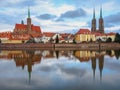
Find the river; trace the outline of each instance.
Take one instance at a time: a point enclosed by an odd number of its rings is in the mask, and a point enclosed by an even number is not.
[[[1,50],[0,53],[0,90],[120,90],[120,50],[114,50],[94,51],[88,51],[90,50],[83,51],[77,50],[73,51],[65,50],[60,50],[55,51],[49,50]]]

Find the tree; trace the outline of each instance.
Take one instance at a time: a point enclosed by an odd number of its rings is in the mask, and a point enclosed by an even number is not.
[[[92,38],[91,37],[90,42],[93,42]]]
[[[57,34],[56,39],[56,43],[59,43],[59,38]]]
[[[120,43],[120,37],[119,33],[116,33],[115,37],[115,41],[114,42]]]
[[[76,43],[76,41],[74,37],[73,42],[75,45]]]
[[[108,42],[112,42],[112,39],[110,37],[105,41]]]
[[[53,40],[51,36],[50,41],[50,43],[53,43]]]
[[[97,42],[101,42],[102,41],[99,37],[99,39],[97,39]]]

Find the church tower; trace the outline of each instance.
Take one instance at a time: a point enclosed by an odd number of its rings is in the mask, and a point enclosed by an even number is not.
[[[31,22],[30,13],[30,9],[28,7],[28,12],[27,25],[27,31],[29,35],[31,32]]]
[[[91,32],[96,32],[96,22],[95,13],[95,9],[94,7],[93,14],[92,25]]]
[[[99,25],[99,31],[100,33],[104,33],[104,22],[102,16],[102,8],[101,6],[100,12]]]

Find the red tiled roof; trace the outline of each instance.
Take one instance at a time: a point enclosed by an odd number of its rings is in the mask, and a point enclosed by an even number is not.
[[[37,32],[41,33],[41,31],[40,26],[33,26],[32,24],[32,30],[36,31]]]
[[[81,29],[75,34],[86,34],[91,33],[89,29]]]
[[[27,29],[27,25],[21,24],[16,24],[15,27],[16,29],[20,29],[21,30]]]
[[[42,37],[44,35],[40,34],[31,34],[31,36],[36,37]]]
[[[57,33],[49,32],[43,32],[43,36],[44,35],[47,37],[51,37]]]
[[[67,37],[71,34],[64,33],[59,35],[63,36],[61,37]]]
[[[65,39],[61,37],[59,40],[63,40]]]
[[[27,29],[27,25],[23,24],[17,24],[16,23],[15,28],[18,29],[22,30]],[[41,33],[41,29],[40,26],[37,26],[31,25],[31,29],[34,31]]]
[[[116,35],[116,33],[111,32],[106,34],[107,35],[111,36],[112,35]]]
[[[1,32],[0,34],[0,38],[10,38],[12,34],[11,32]]]
[[[106,34],[96,33],[95,32],[95,36],[106,36]]]

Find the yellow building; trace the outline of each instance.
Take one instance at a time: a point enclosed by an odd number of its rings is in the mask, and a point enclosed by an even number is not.
[[[108,38],[111,38],[112,42],[115,40],[116,33],[111,33],[113,32],[109,33],[106,35],[108,40]]]
[[[83,42],[87,42],[94,41],[97,40],[95,38],[95,34],[90,32],[90,30],[88,29],[81,29],[76,33],[75,38],[75,39],[77,43]]]

